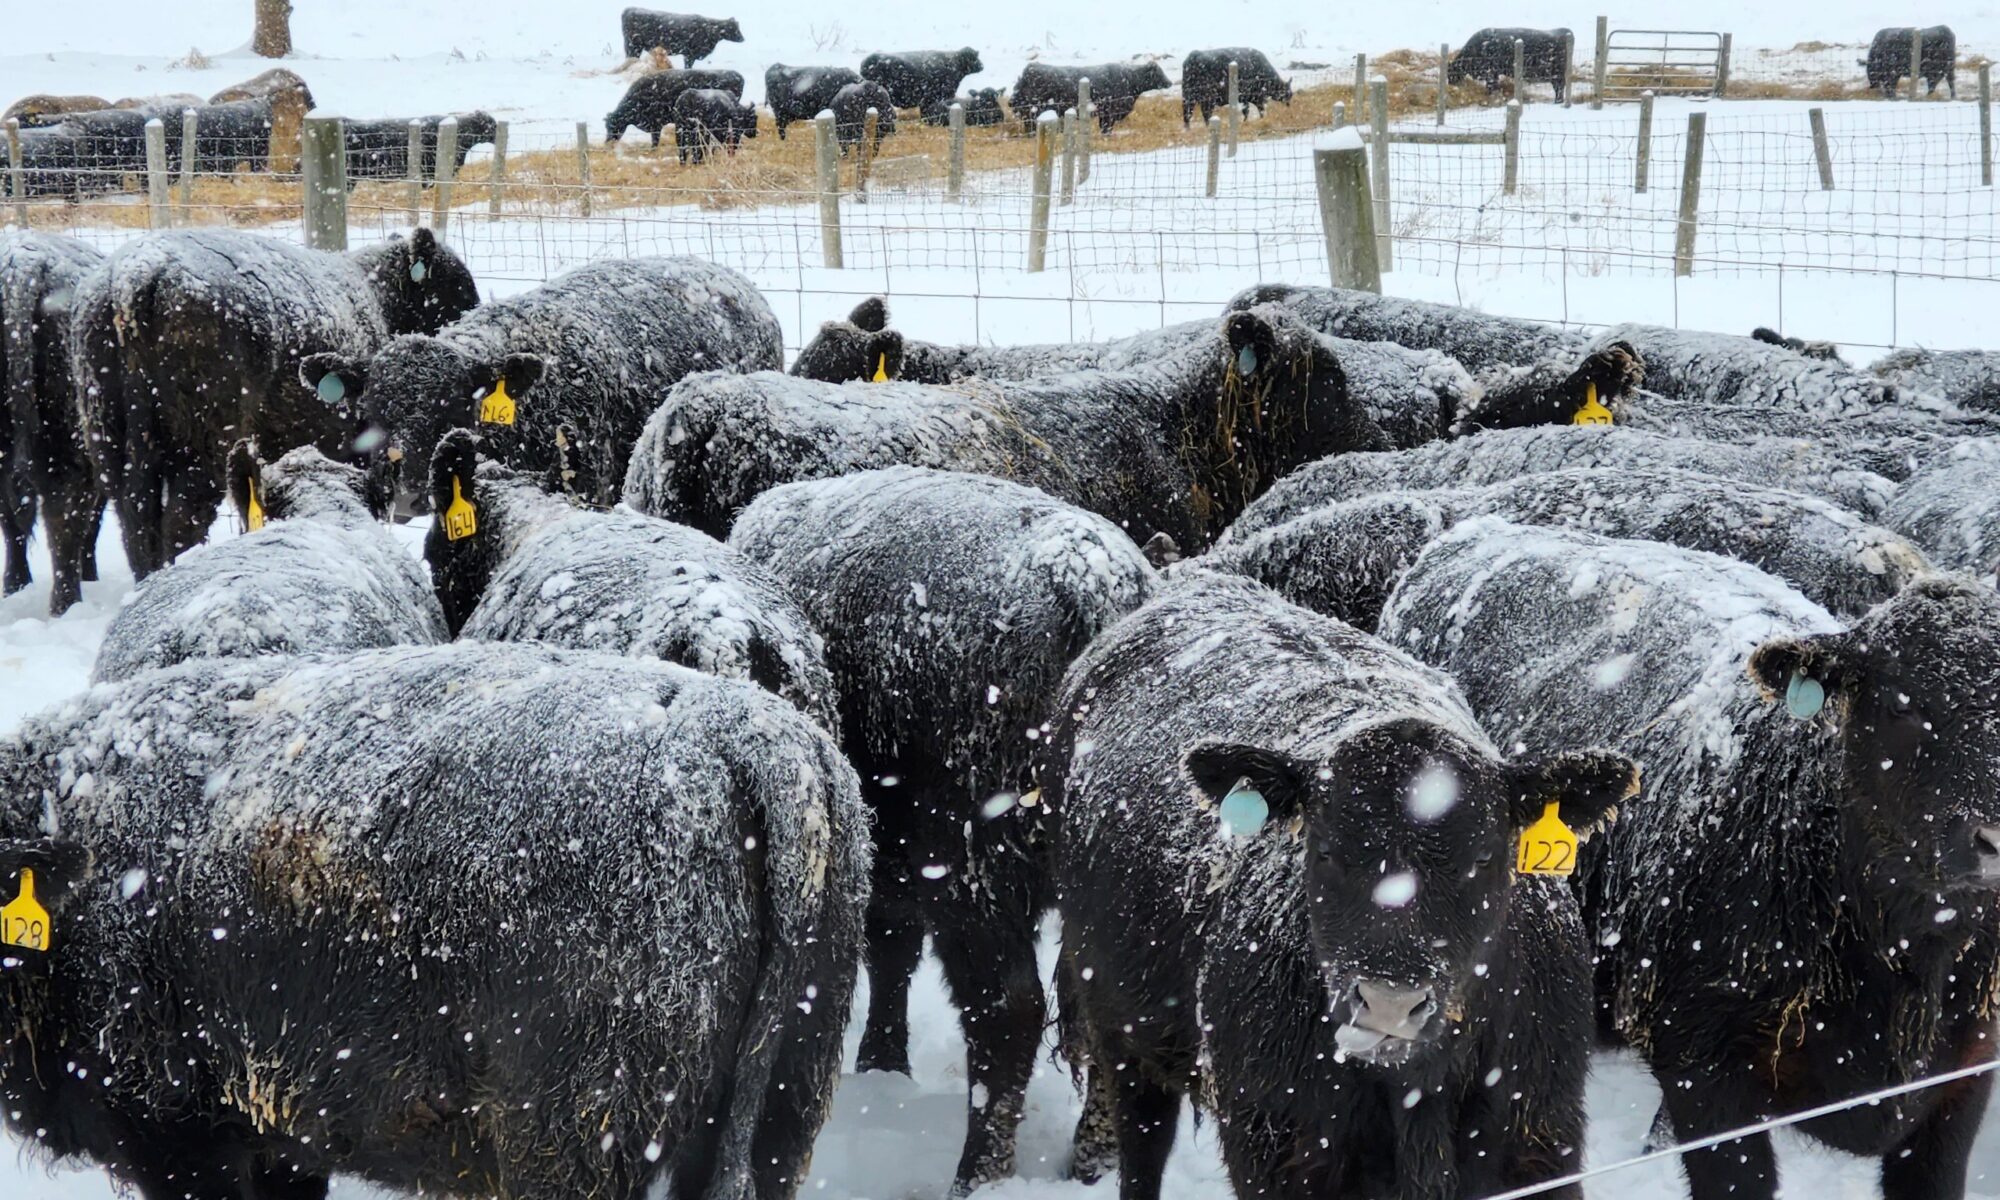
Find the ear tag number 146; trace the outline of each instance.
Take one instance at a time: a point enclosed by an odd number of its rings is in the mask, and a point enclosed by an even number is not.
[[[52,940],[49,913],[36,901],[33,870],[24,867],[20,872],[20,891],[16,898],[0,908],[0,942],[8,946],[43,952],[49,951]]]
[[[1517,872],[1524,875],[1544,875],[1569,876],[1575,872],[1578,854],[1578,837],[1561,819],[1558,802],[1550,802],[1541,817],[1521,833],[1517,854]]]

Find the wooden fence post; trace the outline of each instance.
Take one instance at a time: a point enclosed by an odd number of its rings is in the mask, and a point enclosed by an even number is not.
[[[825,267],[838,269],[844,266],[840,218],[838,156],[833,113],[824,109],[814,119],[815,154],[818,182],[823,262]]]
[[[1525,72],[1525,45],[1523,39],[1514,38],[1513,45],[1511,88],[1513,101],[1526,103]]]
[[[1381,267],[1376,254],[1378,242],[1373,225],[1373,210],[1366,150],[1356,138],[1352,145],[1314,151],[1314,172],[1332,285],[1381,293]]]
[[[1080,185],[1090,178],[1095,120],[1095,107],[1091,97],[1091,83],[1087,76],[1079,79],[1078,88],[1077,157],[1077,181]]]
[[[24,230],[28,227],[27,185],[23,149],[20,136],[19,118],[10,118],[6,121],[5,134],[8,154],[10,189],[15,202],[17,221]]]
[[[1730,73],[1733,34],[1729,32],[1722,32],[1718,49],[1715,75],[1716,79],[1714,94],[1718,99],[1726,96]]]
[[[407,192],[410,226],[415,227],[421,225],[423,127],[421,120],[413,119],[408,122],[407,135],[407,162],[406,166]]]
[[[1061,130],[1062,143],[1061,194],[1060,203],[1066,207],[1074,202],[1076,176],[1078,111],[1071,107],[1062,115]]]
[[[578,164],[580,185],[580,215],[588,220],[593,214],[591,165],[589,156],[590,142],[589,125],[580,120],[575,126],[576,155]]]
[[[1440,55],[1438,89],[1436,108],[1436,123],[1441,127],[1445,125],[1449,96],[1449,43],[1440,45]]]
[[[962,104],[955,102],[948,108],[949,141],[948,166],[948,197],[954,200],[959,200],[962,196],[965,169],[966,123],[965,109]]]
[[[167,228],[171,222],[171,212],[169,206],[169,187],[170,177],[164,123],[159,117],[148,119],[144,126],[144,136],[149,214],[149,228],[156,230]]]
[[[1564,108],[1572,107],[1575,77],[1574,62],[1574,39],[1573,35],[1565,40],[1561,70],[1562,91],[1561,102]]]
[[[1208,145],[1205,195],[1211,199],[1217,198],[1218,193],[1222,130],[1220,117],[1212,115],[1207,122]]]
[[[1923,38],[1921,25],[1912,28],[1910,44],[1910,84],[1908,100],[1915,103],[1919,98],[1919,85],[1921,78],[1921,65]]]
[[[1333,106],[1332,119],[1332,128],[1337,129],[1342,128],[1348,125],[1345,102],[1336,101]]]
[[[1354,68],[1353,111],[1355,124],[1366,124],[1368,119],[1366,115],[1368,99],[1367,91],[1366,54],[1356,54]]]
[[[1370,182],[1375,211],[1374,220],[1379,268],[1385,271],[1393,269],[1393,257],[1390,202],[1391,194],[1387,88],[1387,78],[1377,75],[1370,81],[1372,176]]]
[[[438,237],[443,237],[447,231],[452,192],[456,173],[458,134],[458,122],[456,117],[447,117],[439,125],[437,145],[437,159],[434,176],[433,213],[433,227]]]
[[[1677,276],[1689,276],[1693,273],[1701,173],[1705,138],[1706,113],[1696,112],[1689,115],[1688,122],[1686,152],[1676,234],[1675,271]]]
[[[1639,111],[1634,190],[1638,195],[1648,191],[1654,101],[1654,94],[1650,89],[1641,93]]]
[[[195,109],[187,108],[182,111],[181,128],[181,171],[177,203],[179,211],[178,222],[184,226],[192,224],[193,187],[198,165],[197,145],[198,125],[198,115]]]
[[[1808,115],[1821,189],[1825,191],[1833,191],[1835,186],[1830,156],[1830,147],[1826,131],[1823,108],[1813,107],[1808,110]]]
[[[1517,192],[1519,173],[1520,128],[1522,109],[1519,101],[1510,101],[1505,112],[1504,142],[1503,194],[1513,195]]]
[[[509,135],[509,122],[501,121],[496,123],[490,179],[489,214],[496,217],[500,215],[502,206],[502,195],[506,178],[506,165]]]
[[[871,107],[864,114],[861,144],[856,149],[856,158],[854,195],[857,204],[868,204],[868,187],[874,153],[881,117],[879,110]]]
[[[1607,16],[1599,15],[1596,19],[1595,42],[1595,54],[1593,66],[1593,95],[1590,107],[1595,111],[1602,108],[1607,79],[1607,68],[1609,29]]]
[[[1227,123],[1227,154],[1232,158],[1236,156],[1239,144],[1241,115],[1240,102],[1240,80],[1239,63],[1233,60],[1227,64],[1226,96],[1228,108]]]
[[[347,247],[347,201],[346,160],[343,119],[336,116],[312,116],[304,119],[300,129],[302,191],[305,241],[309,248],[331,251],[344,251]]]
[[[1981,63],[1978,73],[1978,92],[1982,179],[1982,185],[1990,186],[1994,183],[1991,99],[1990,64]]]
[[[1033,177],[1027,269],[1031,274],[1044,271],[1050,218],[1051,186],[1059,127],[1058,119],[1053,111],[1045,111],[1037,118],[1037,141]]]

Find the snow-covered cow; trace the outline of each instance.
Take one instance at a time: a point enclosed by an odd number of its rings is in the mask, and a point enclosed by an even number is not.
[[[2000,443],[1968,441],[1902,485],[1881,515],[1882,523],[1921,544],[1941,567],[1970,573],[1991,579],[2000,563]]]

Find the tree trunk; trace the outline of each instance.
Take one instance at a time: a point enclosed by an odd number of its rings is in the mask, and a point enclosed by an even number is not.
[[[291,0],[255,0],[255,24],[252,47],[254,53],[262,57],[281,58],[291,54],[292,46],[289,20],[292,10]]]

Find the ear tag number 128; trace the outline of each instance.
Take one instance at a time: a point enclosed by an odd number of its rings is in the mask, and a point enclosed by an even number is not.
[[[1517,872],[1524,875],[1544,875],[1569,876],[1575,872],[1578,854],[1578,837],[1561,819],[1558,802],[1549,802],[1542,816],[1521,833],[1517,854]]]
[[[8,946],[43,952],[49,951],[52,941],[49,913],[35,899],[33,869],[23,868],[20,872],[20,891],[16,898],[0,908],[0,942]]]

